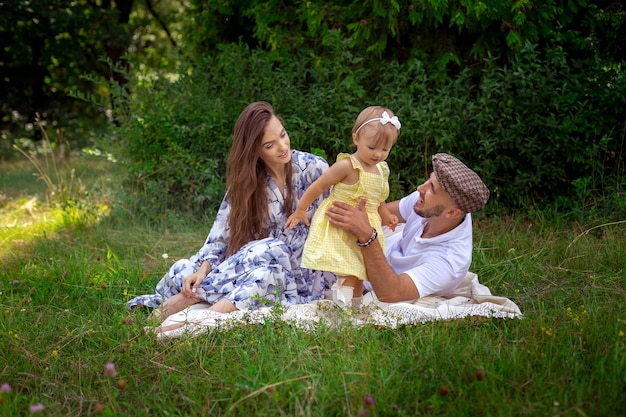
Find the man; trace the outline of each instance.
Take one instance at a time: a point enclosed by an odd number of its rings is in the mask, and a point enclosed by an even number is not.
[[[399,223],[405,223],[402,232],[392,236],[386,242],[386,255],[382,250],[375,230],[370,224],[364,209],[364,199],[357,208],[337,201],[327,212],[330,223],[353,234],[361,247],[369,281],[378,299],[385,302],[407,301],[430,295],[446,295],[452,293],[466,276],[472,260],[472,226],[471,213],[484,207],[489,197],[489,191],[478,175],[456,158],[447,154],[439,153],[432,156],[433,171],[428,180],[418,187],[416,191],[398,201],[388,203],[389,210],[398,217]]]

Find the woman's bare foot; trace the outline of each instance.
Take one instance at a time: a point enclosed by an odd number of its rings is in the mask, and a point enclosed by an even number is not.
[[[158,326],[151,329],[152,332],[156,334],[163,333],[177,329],[183,327],[186,323],[182,322],[181,323],[177,323],[165,326]]]
[[[148,315],[147,320],[150,323],[159,324],[163,322],[164,318],[161,318],[161,317],[163,313],[160,305],[158,308],[154,310]]]
[[[181,328],[187,324],[186,322],[173,323],[166,326],[159,325],[168,317],[198,302],[198,299],[185,297],[180,294],[178,294],[170,298],[150,314],[149,319],[155,321],[154,326],[145,327],[144,330],[147,334],[156,334],[163,333]],[[226,313],[238,310],[232,302],[225,298],[223,298],[209,307],[209,310],[215,311],[221,313]]]
[[[232,311],[239,310],[228,299],[224,298],[209,307],[209,310],[215,311],[221,313],[227,313]],[[186,322],[179,322],[181,323],[176,323],[165,326],[156,326],[151,328],[150,331],[156,334],[163,333],[181,328],[187,324]],[[162,322],[166,319],[164,318],[161,322]],[[155,309],[155,313],[157,312]]]
[[[182,294],[183,293],[178,293],[168,299],[149,315],[148,320],[152,321],[156,321],[158,323],[162,323],[165,319],[171,315],[181,311],[190,306],[199,302],[200,300],[197,298],[188,297]]]

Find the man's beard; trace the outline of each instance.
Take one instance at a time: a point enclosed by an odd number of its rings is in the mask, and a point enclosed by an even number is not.
[[[439,205],[432,208],[426,210],[414,208],[414,212],[424,218],[427,218],[436,217],[442,214],[445,209],[445,206],[441,205]]]

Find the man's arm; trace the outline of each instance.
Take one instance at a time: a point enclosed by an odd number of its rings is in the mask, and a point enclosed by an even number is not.
[[[377,238],[368,246],[362,248],[363,257],[368,278],[379,300],[385,302],[395,302],[411,300],[419,298],[419,293],[411,278],[406,274],[397,275],[387,261]],[[365,200],[361,200],[358,209],[342,202],[336,202],[327,210],[326,214],[329,218],[329,222],[353,235],[361,242],[367,242],[371,236],[373,228],[370,224],[365,209]],[[397,207],[392,205],[391,213],[396,213],[401,220]]]

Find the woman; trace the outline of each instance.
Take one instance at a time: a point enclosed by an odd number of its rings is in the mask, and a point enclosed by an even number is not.
[[[304,303],[323,298],[324,292],[337,278],[331,273],[300,268],[301,254],[309,230],[304,223],[289,231],[285,226],[288,216],[292,213],[305,190],[328,168],[327,162],[315,155],[290,149],[290,138],[270,104],[263,102],[256,102],[247,106],[240,115],[235,125],[232,145],[227,163],[226,178],[227,191],[205,243],[193,257],[176,262],[156,286],[156,294],[136,297],[128,302],[128,309],[141,305],[158,308],[153,314],[161,322],[169,316],[199,302],[208,302],[211,310],[222,312],[259,308],[264,303],[283,303],[287,305]],[[308,209],[309,221],[318,205],[328,196],[325,192]]]

